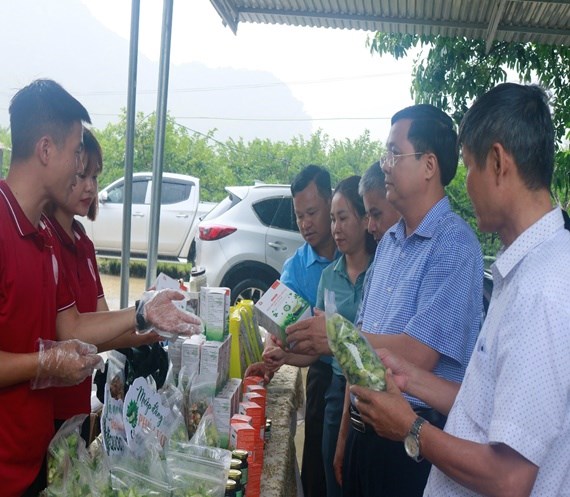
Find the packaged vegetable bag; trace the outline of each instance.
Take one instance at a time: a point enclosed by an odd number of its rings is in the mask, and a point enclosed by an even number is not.
[[[42,494],[47,497],[53,497],[60,496],[81,497],[90,495],[90,473],[88,465],[90,456],[85,443],[80,434],[82,425],[88,415],[81,414],[68,419],[60,428],[51,441],[48,450],[48,487]]]
[[[333,353],[350,384],[357,385],[380,391],[386,391],[385,374],[385,367],[367,340],[362,335],[356,326],[336,312],[335,294],[331,291],[325,290],[325,304],[326,330],[329,345]]]

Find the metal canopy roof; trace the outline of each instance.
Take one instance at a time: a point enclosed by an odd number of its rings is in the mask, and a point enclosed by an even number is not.
[[[388,33],[402,33],[486,39],[488,48],[494,40],[513,42],[531,42],[541,44],[570,45],[570,0],[347,0],[210,0],[224,21],[236,34],[238,22],[243,22],[380,31]]]

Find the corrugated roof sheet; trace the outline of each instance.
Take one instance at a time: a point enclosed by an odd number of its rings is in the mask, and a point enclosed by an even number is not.
[[[489,43],[496,40],[545,44],[570,45],[570,0],[336,0],[210,0],[224,21],[235,33],[240,22],[304,26],[433,35],[485,39]]]

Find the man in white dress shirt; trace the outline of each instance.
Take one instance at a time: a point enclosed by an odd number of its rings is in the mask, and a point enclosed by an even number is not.
[[[423,496],[529,495],[534,496],[569,496],[570,490],[570,233],[564,229],[562,210],[552,206],[550,190],[554,161],[554,132],[546,94],[538,86],[524,86],[507,83],[498,86],[479,98],[465,116],[459,131],[459,141],[467,171],[466,186],[475,208],[479,229],[498,233],[504,245],[493,266],[494,291],[489,310],[462,384],[453,384],[423,371],[386,350],[378,352],[393,373],[387,375],[388,391],[380,393],[352,386],[363,420],[373,426],[379,435],[403,441],[409,456],[417,460],[424,457],[434,464]],[[450,412],[444,431],[422,420],[410,408],[399,390],[421,398],[441,412]]]

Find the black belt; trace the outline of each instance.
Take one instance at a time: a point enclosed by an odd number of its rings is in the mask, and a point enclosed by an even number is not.
[[[425,408],[417,407],[413,409],[417,415],[423,418],[431,424],[441,429],[444,427],[447,417],[432,408]],[[361,433],[366,433],[367,429],[367,425],[363,422],[360,414],[356,408],[350,403],[349,409],[351,426],[357,431]]]

